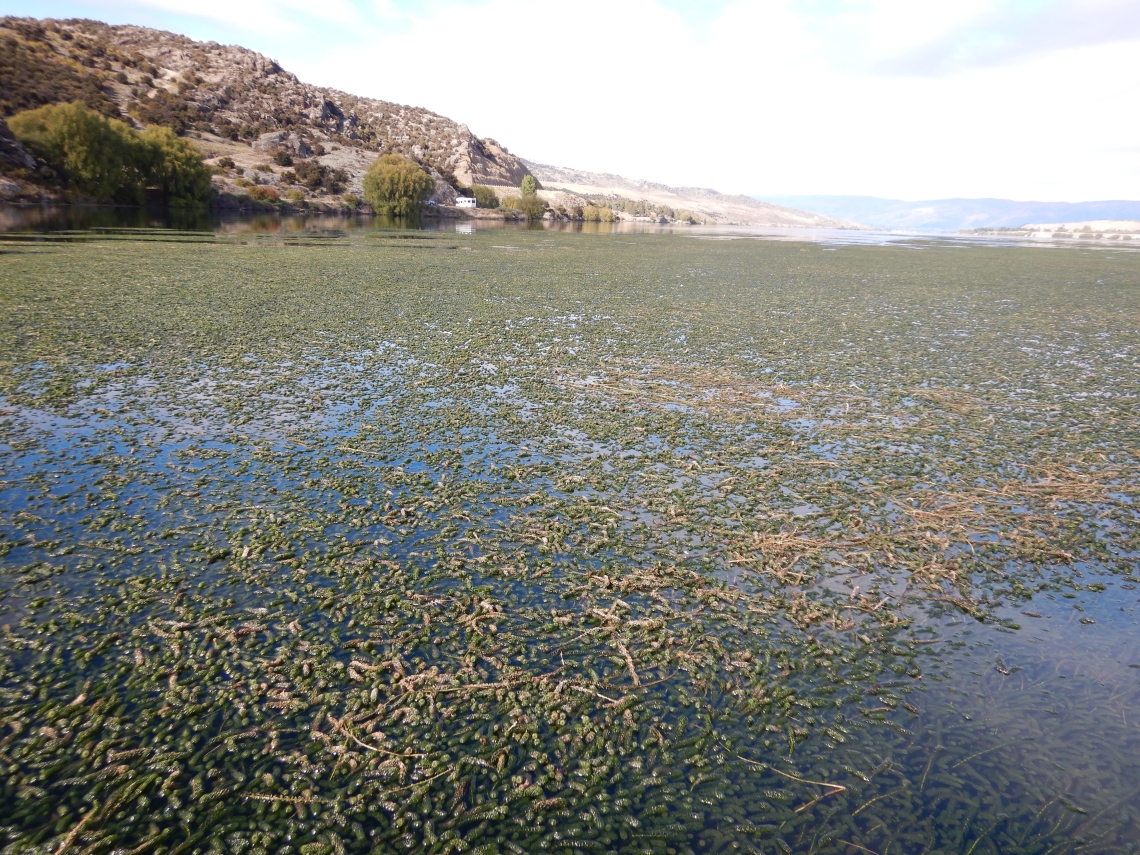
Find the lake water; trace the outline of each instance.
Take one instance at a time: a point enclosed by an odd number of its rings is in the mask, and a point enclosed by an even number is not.
[[[136,238],[141,231],[158,240],[167,232],[180,233],[179,239],[237,238],[254,235],[294,239],[311,236],[402,230],[465,234],[493,231],[545,231],[592,234],[674,234],[710,240],[758,240],[821,243],[833,247],[848,245],[891,245],[918,248],[934,244],[945,246],[1015,246],[1088,249],[1121,252],[1140,250],[1140,243],[1095,241],[1074,248],[1072,240],[999,234],[985,235],[923,231],[892,231],[868,229],[803,229],[721,225],[700,226],[627,221],[614,223],[536,222],[426,218],[415,221],[369,216],[238,214],[221,215],[207,211],[101,206],[0,206],[0,233],[17,240],[18,236],[75,240]]]
[[[0,839],[8,852],[479,852],[1114,853],[1140,850],[1140,478],[1140,257],[1123,249],[1030,247],[963,238],[713,229],[412,229],[342,221],[93,221],[14,223],[0,243]]]

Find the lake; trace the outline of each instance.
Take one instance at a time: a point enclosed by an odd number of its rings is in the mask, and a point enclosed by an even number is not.
[[[1140,851],[1140,445],[1140,254],[1109,248],[1024,246],[1001,240],[719,229],[410,229],[311,221],[167,222],[21,221],[0,242],[0,838],[7,853],[643,852],[648,853],[1112,853]]]

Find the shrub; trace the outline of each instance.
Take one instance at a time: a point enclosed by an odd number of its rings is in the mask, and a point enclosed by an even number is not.
[[[300,204],[304,202],[304,193],[298,189],[293,189],[288,192],[288,198],[291,203],[296,204]]]
[[[279,201],[279,193],[275,188],[263,186],[254,186],[249,189],[249,194],[252,199],[259,201],[270,201],[274,202]]]
[[[190,143],[177,137],[169,128],[152,127],[140,134],[118,120],[106,118],[77,103],[46,106],[17,114],[9,120],[9,128],[26,148],[62,175],[66,184],[81,194],[102,201],[137,204],[145,200],[147,189],[156,190],[173,204],[195,204],[207,200],[210,193],[210,170]]]
[[[110,117],[119,115],[118,105],[100,88],[98,78],[79,72],[65,59],[46,46],[29,44],[14,38],[0,39],[0,114],[8,116],[17,112],[57,103],[81,102],[91,109]]]
[[[521,211],[531,220],[537,220],[542,218],[546,209],[545,203],[536,195],[527,195],[525,196],[507,196],[502,201],[502,207]]]
[[[274,171],[272,167],[269,163],[260,163],[254,165],[253,169],[264,173],[273,174]]]
[[[537,181],[533,176],[528,174],[522,180],[520,188],[522,196],[534,196],[539,188]]]
[[[235,163],[232,157],[225,156],[217,160],[216,165],[221,169],[225,170],[234,169]]]
[[[613,222],[615,218],[613,210],[609,208],[588,205],[583,209],[582,218],[588,222]]]
[[[536,195],[532,194],[528,194],[521,197],[519,208],[530,220],[537,220],[542,219],[546,209],[546,205],[544,201]]]
[[[312,191],[323,187],[331,193],[341,192],[348,180],[348,174],[343,169],[331,169],[315,161],[301,161],[296,164],[294,182],[301,183]]]
[[[434,180],[414,162],[400,155],[383,155],[373,162],[364,176],[364,197],[377,213],[393,216],[405,216],[418,210],[420,205],[429,197],[434,188]]]
[[[131,106],[131,114],[145,124],[155,124],[172,128],[178,134],[184,133],[195,125],[201,114],[183,98],[164,89],[158,88],[152,97],[145,97]]]
[[[274,162],[281,166],[293,166],[293,160],[290,154],[286,151],[280,150],[273,157]]]
[[[476,200],[477,207],[482,208],[494,209],[499,207],[500,201],[496,194],[491,188],[480,185],[475,185],[469,190]]]
[[[351,208],[356,209],[361,203],[361,198],[354,194],[350,193],[343,194],[342,200]]]
[[[316,190],[322,184],[324,184],[325,177],[328,172],[328,167],[315,161],[304,161],[296,165],[295,180],[312,190]]]

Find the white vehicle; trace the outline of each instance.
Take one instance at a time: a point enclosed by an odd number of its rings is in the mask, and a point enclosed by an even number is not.
[[[474,197],[462,196],[457,196],[455,203],[456,207],[463,208],[477,208],[477,202]]]

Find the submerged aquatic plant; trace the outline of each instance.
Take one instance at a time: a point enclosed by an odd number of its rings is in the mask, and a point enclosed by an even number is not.
[[[918,691],[953,666],[953,621],[1015,630],[1011,610],[1038,592],[1089,591],[1089,580],[1136,572],[1136,255],[1068,251],[855,247],[831,254],[811,245],[519,233],[469,236],[379,232],[353,235],[162,235],[162,242],[10,243],[0,261],[1,440],[0,697],[0,834],[7,852],[454,852],[617,851],[980,852],[1119,851],[1136,829],[1134,797],[1084,808],[1067,779],[1026,781],[1008,768],[1026,743],[994,741],[961,713],[948,725]]]

